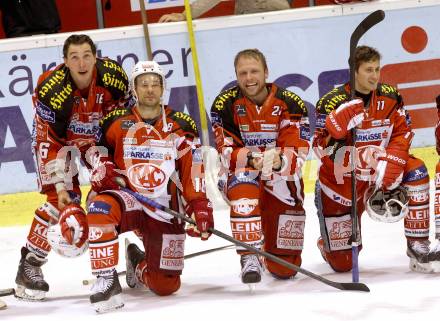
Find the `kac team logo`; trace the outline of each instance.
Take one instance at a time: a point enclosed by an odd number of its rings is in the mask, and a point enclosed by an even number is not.
[[[129,168],[127,174],[130,181],[135,187],[142,189],[153,189],[163,184],[166,180],[166,174],[161,168],[156,165],[148,163],[144,163],[140,164],[135,164]]]

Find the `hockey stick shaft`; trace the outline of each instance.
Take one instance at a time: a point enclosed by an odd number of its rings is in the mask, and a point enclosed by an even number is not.
[[[149,33],[147,16],[145,6],[144,0],[139,0],[141,15],[142,22],[144,35],[148,60],[152,60],[153,56],[152,55],[151,43]]]
[[[269,253],[256,248],[245,243],[237,240],[227,234],[210,227],[209,231],[213,234],[226,240],[232,243],[264,257],[283,266],[308,276],[311,278],[338,289],[343,290],[352,290],[369,292],[369,288],[365,284],[359,283],[345,283],[335,282],[304,269],[296,265],[292,264]],[[134,196],[138,201],[142,203],[163,211],[190,224],[196,225],[196,222],[187,216],[181,213],[179,213],[156,202],[138,193],[126,188],[122,188],[122,190]]]
[[[203,255],[208,254],[222,250],[227,249],[234,247],[234,245],[232,244],[231,244],[223,246],[209,249],[185,255],[184,258],[185,260],[189,259]],[[91,279],[84,279],[82,282],[83,285],[88,285],[93,283],[97,279],[95,278]],[[118,273],[118,277],[126,275],[126,271],[121,271],[119,272]]]
[[[16,294],[15,293],[15,289],[13,288],[10,288],[6,289],[1,289],[0,292],[0,297],[4,296],[8,296]]]
[[[357,211],[357,206],[356,171],[356,165],[355,167],[356,159],[355,147],[356,141],[356,128],[351,129],[353,149],[351,155],[351,189],[352,195],[351,199],[352,203],[351,211],[352,225],[352,235],[351,239],[352,251],[352,282],[359,282],[359,275],[358,258],[359,250],[358,246],[360,241],[359,236],[359,227]],[[384,19],[385,15],[384,11],[378,9],[366,17],[356,28],[352,34],[350,40],[350,54],[349,58],[350,76],[350,81],[351,99],[354,99],[355,95],[355,64],[354,57],[356,48],[361,37],[370,29]]]

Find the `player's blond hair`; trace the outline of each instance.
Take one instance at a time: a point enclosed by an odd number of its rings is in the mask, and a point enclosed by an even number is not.
[[[243,57],[248,58],[252,58],[256,60],[261,62],[264,68],[264,70],[268,70],[266,59],[263,53],[257,49],[256,48],[254,49],[246,49],[241,51],[237,53],[234,59],[234,66],[235,70],[236,70],[238,62],[239,59]]]

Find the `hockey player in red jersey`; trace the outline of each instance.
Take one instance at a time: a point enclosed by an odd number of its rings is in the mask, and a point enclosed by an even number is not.
[[[198,224],[187,229],[187,234],[206,240],[210,235],[208,229],[213,227],[212,206],[205,193],[203,165],[196,125],[190,115],[174,111],[161,103],[165,85],[165,77],[159,65],[153,61],[140,61],[133,67],[130,85],[138,103],[131,109],[118,109],[108,114],[101,122],[101,136],[100,153],[94,156],[92,176],[91,180],[93,189],[100,192],[90,202],[87,218],[89,226],[89,248],[92,271],[97,277],[90,300],[98,313],[122,307],[121,289],[116,270],[118,262],[118,234],[133,230],[142,236],[145,254],[134,244],[128,245],[126,254],[127,272],[127,283],[130,287],[145,286],[158,295],[163,296],[172,294],[180,288],[180,277],[183,267],[185,232],[184,223],[165,212],[140,203],[130,194],[120,189],[117,180],[124,176],[125,184],[131,189],[143,194],[161,204],[178,211],[182,207]]]
[[[217,149],[221,157],[223,176],[220,180],[220,187],[231,207],[230,218],[233,238],[260,249],[264,246],[264,250],[296,265],[301,265],[301,254],[303,247],[305,216],[303,205],[304,197],[300,166],[308,152],[310,135],[306,106],[299,96],[272,83],[266,83],[268,69],[264,55],[257,48],[240,51],[236,56],[234,63],[238,85],[219,94],[214,101],[211,110],[211,120],[216,140]],[[262,264],[259,257],[246,249],[238,247],[237,252],[240,256],[242,270],[241,277],[243,283],[258,283],[261,279]],[[294,276],[296,272],[266,259],[265,264],[268,270],[275,278],[286,279]]]
[[[35,114],[33,126],[33,150],[36,161],[39,190],[48,197],[45,203],[37,209],[28,235],[26,244],[21,250],[21,257],[16,279],[17,287],[16,296],[29,300],[43,300],[49,287],[43,276],[41,267],[47,260],[47,256],[51,249],[47,239],[47,232],[50,219],[57,221],[61,210],[67,205],[73,203],[79,204],[81,196],[76,171],[71,161],[67,171],[65,155],[70,154],[70,158],[79,154],[83,157],[85,152],[94,142],[100,119],[114,108],[128,104],[130,100],[128,88],[128,77],[118,63],[109,59],[96,58],[96,46],[87,35],[71,35],[66,39],[63,49],[64,62],[55,68],[42,74],[39,78],[33,99]],[[77,234],[75,241],[81,248],[87,238],[87,233]],[[75,224],[65,216],[70,224]]]
[[[350,239],[352,222],[350,214],[352,205],[351,186],[351,173],[347,149],[352,143],[350,129],[356,127],[356,146],[357,213],[361,215],[367,204],[372,204],[378,201],[383,208],[388,197],[404,200],[406,193],[409,199],[407,206],[403,201],[398,215],[393,219],[381,218],[382,221],[394,222],[399,216],[404,218],[404,228],[407,241],[407,254],[410,259],[410,269],[422,272],[431,272],[432,268],[428,260],[429,246],[429,178],[427,169],[423,161],[409,154],[409,149],[413,135],[410,125],[410,118],[404,108],[403,99],[395,87],[379,82],[380,72],[380,53],[372,47],[360,46],[355,51],[355,89],[350,88],[350,84],[345,84],[329,92],[319,100],[316,107],[317,121],[313,148],[321,160],[316,188],[316,202],[321,228],[321,236],[318,241],[318,245],[324,258],[335,271],[342,272],[351,270],[352,264]],[[356,100],[350,100],[350,91],[355,90]],[[379,213],[371,213],[376,219]],[[401,185],[406,189],[395,189]]]

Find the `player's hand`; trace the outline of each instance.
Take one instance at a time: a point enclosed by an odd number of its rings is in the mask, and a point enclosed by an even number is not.
[[[121,175],[118,171],[116,165],[112,162],[107,160],[105,161],[100,161],[96,164],[93,167],[90,180],[91,180],[91,185],[93,190],[98,193],[105,190],[117,190],[126,185]]]
[[[282,164],[281,151],[274,149],[269,149],[262,153],[252,153],[247,164],[257,170],[261,170],[263,173],[263,175],[270,175],[272,172],[272,170],[278,171],[282,168]]]
[[[86,214],[79,204],[73,203],[64,208],[61,212],[59,222],[61,228],[61,232],[64,238],[68,243],[77,246],[79,249],[87,241],[89,232],[88,227]]]
[[[195,199],[188,203],[185,209],[188,216],[190,216],[196,223],[196,225],[189,225],[186,231],[189,236],[195,237],[199,237],[203,240],[207,240],[211,235],[212,233],[208,231],[210,228],[214,228],[214,224],[212,203],[206,199]]]
[[[61,190],[57,193],[58,205],[59,210],[63,210],[66,206],[72,203],[72,200],[67,190]]]
[[[255,152],[251,152],[251,153],[248,158],[248,165],[253,168],[257,170],[262,170],[263,166],[263,160],[264,158],[263,153]]]
[[[392,190],[396,188],[401,183],[408,156],[406,152],[398,151],[392,151],[392,153],[386,153],[386,155],[378,157],[379,161],[377,168],[376,185],[379,187],[383,187],[388,190]]]
[[[157,22],[161,23],[172,22],[184,21],[186,18],[184,14],[182,13],[172,13],[170,14],[166,14],[160,17],[159,21]]]
[[[364,102],[360,99],[355,99],[340,105],[337,109],[332,111],[326,118],[325,126],[331,136],[336,139],[344,139],[347,135],[348,131],[362,123],[365,116]]]

